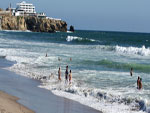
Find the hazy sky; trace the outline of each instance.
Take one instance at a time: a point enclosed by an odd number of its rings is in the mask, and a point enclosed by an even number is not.
[[[116,31],[124,31],[145,32],[150,32],[150,0],[26,0],[26,2],[33,3],[36,7],[36,12],[45,12],[48,16],[58,18],[60,18],[68,23],[68,27],[70,25],[74,25],[75,29],[97,30]],[[16,7],[16,2],[20,2],[23,0],[1,0],[0,7],[4,9],[9,6],[8,5],[10,2],[12,5],[12,7]]]

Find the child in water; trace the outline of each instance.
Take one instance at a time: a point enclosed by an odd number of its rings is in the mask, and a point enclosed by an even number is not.
[[[69,78],[69,84],[71,84],[72,76],[71,70],[70,69]]]

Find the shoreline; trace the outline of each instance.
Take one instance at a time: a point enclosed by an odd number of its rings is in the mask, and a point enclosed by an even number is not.
[[[82,104],[76,101],[62,97],[55,95],[50,91],[42,88],[37,87],[40,85],[40,81],[36,80],[26,77],[19,75],[14,72],[4,69],[2,68],[8,67],[14,64],[10,62],[5,59],[0,59],[0,91],[7,92],[5,93],[15,96],[20,99],[16,102],[20,104],[21,104],[27,108],[28,108],[36,112],[37,113],[55,113],[53,112],[60,113],[85,113],[83,112],[90,113],[102,113],[102,112],[88,106]]]
[[[35,112],[29,109],[23,105],[17,102],[17,101],[20,99],[16,97],[8,94],[2,91],[0,91],[0,112],[3,113],[35,113]]]

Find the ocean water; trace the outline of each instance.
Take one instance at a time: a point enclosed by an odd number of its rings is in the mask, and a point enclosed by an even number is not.
[[[150,34],[146,33],[138,33],[116,32],[94,31],[77,31],[74,33],[69,32],[65,33],[59,32],[51,34],[47,33],[39,33],[16,31],[0,31],[0,59],[5,58],[11,61],[15,61],[16,63],[8,69],[20,74],[24,76],[40,80],[41,84],[39,87],[45,88],[51,91],[55,94],[64,97],[72,99],[81,103],[99,110],[105,113],[137,113],[150,112],[150,44]],[[73,79],[71,85],[65,84],[64,76],[65,72],[65,68],[67,64],[72,71],[72,75]],[[142,90],[138,90],[136,84],[137,78],[139,76],[142,78],[143,88]],[[58,80],[58,68],[61,67],[62,80],[60,83]],[[130,76],[130,70],[131,66],[133,69],[133,77]],[[47,52],[48,57],[45,56]],[[69,59],[72,58],[72,61]]]

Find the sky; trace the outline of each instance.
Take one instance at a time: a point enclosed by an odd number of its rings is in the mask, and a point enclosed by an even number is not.
[[[36,12],[45,12],[48,17],[60,18],[65,21],[67,22],[68,26],[72,25],[76,28],[74,29],[87,30],[91,30],[112,31],[117,31],[138,32],[146,32],[150,33],[150,0],[23,0],[29,3],[33,3],[34,4],[36,8]],[[0,8],[6,9],[11,2],[12,7],[16,8],[16,3],[23,1],[21,0],[0,0],[1,1],[0,6]]]

